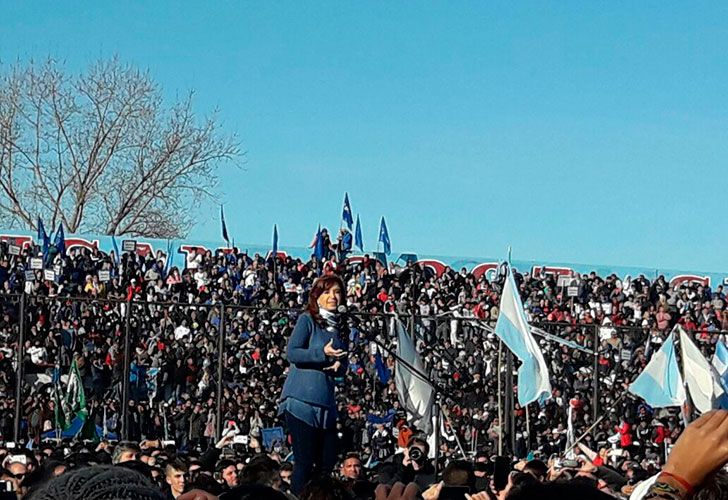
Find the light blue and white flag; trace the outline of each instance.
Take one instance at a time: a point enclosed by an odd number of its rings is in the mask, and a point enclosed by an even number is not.
[[[711,364],[716,371],[722,387],[725,392],[719,403],[721,409],[728,409],[728,347],[726,347],[725,336],[721,335],[716,345],[716,349]]]
[[[674,335],[670,334],[660,348],[652,357],[642,372],[628,388],[630,392],[642,398],[651,406],[656,408],[680,406],[686,401],[686,395],[676,356],[674,341]]]
[[[711,363],[720,377],[722,384],[724,387],[728,386],[728,348],[726,345],[725,335],[721,335],[718,341]]]
[[[726,393],[721,384],[718,374],[704,356],[700,350],[693,342],[683,328],[677,325],[680,335],[680,345],[684,376],[692,402],[697,410],[702,413],[718,408]]]
[[[518,293],[511,269],[509,267],[500,303],[500,312],[495,328],[495,333],[518,358],[522,363],[518,371],[518,401],[522,407],[534,401],[542,403],[551,397],[551,388],[548,369],[541,350],[531,333],[524,311],[521,299]]]
[[[422,376],[427,372],[420,356],[416,349],[414,340],[406,331],[399,318],[393,317],[390,324],[390,335],[397,337],[397,354],[399,358],[407,362],[410,366],[397,360],[395,367],[395,382],[400,403],[407,412],[411,421],[419,430],[428,435],[432,433],[433,412],[432,408],[435,403],[435,394],[431,384]]]

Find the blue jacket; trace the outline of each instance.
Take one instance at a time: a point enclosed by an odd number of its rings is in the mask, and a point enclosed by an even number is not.
[[[299,317],[287,346],[287,358],[290,365],[290,369],[282,390],[281,401],[290,397],[306,403],[326,408],[335,409],[336,405],[334,389],[335,385],[334,379],[343,375],[346,371],[348,363],[346,356],[340,359],[341,367],[336,371],[322,371],[326,367],[331,366],[336,360],[326,357],[323,351],[325,345],[332,339],[334,348],[347,350],[348,346],[341,342],[339,336],[332,333],[314,322],[310,314],[306,312]]]

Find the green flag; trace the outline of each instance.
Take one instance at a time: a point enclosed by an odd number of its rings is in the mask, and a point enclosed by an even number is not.
[[[65,422],[64,430],[68,428],[73,420],[78,417],[85,422],[88,414],[82,380],[77,365],[75,358],[70,368],[65,396],[63,400],[63,414]]]

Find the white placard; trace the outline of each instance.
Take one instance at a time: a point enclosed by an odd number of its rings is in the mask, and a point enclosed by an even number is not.
[[[100,282],[106,282],[110,281],[110,272],[107,270],[102,270],[98,272],[98,277]]]
[[[48,281],[54,281],[55,279],[55,272],[52,270],[47,269],[45,270],[44,271],[44,279]]]
[[[43,260],[40,258],[31,258],[30,261],[30,268],[34,270],[39,270],[43,268]]]
[[[562,287],[569,286],[574,278],[573,278],[569,276],[559,276],[557,280],[557,285],[558,287]]]

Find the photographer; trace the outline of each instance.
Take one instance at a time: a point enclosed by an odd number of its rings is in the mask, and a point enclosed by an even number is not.
[[[436,481],[435,469],[433,463],[428,459],[429,449],[429,445],[424,437],[414,436],[409,441],[404,453],[395,455],[394,458],[396,469],[393,482],[401,482],[405,484],[413,482],[417,484],[423,492],[425,490]]]

